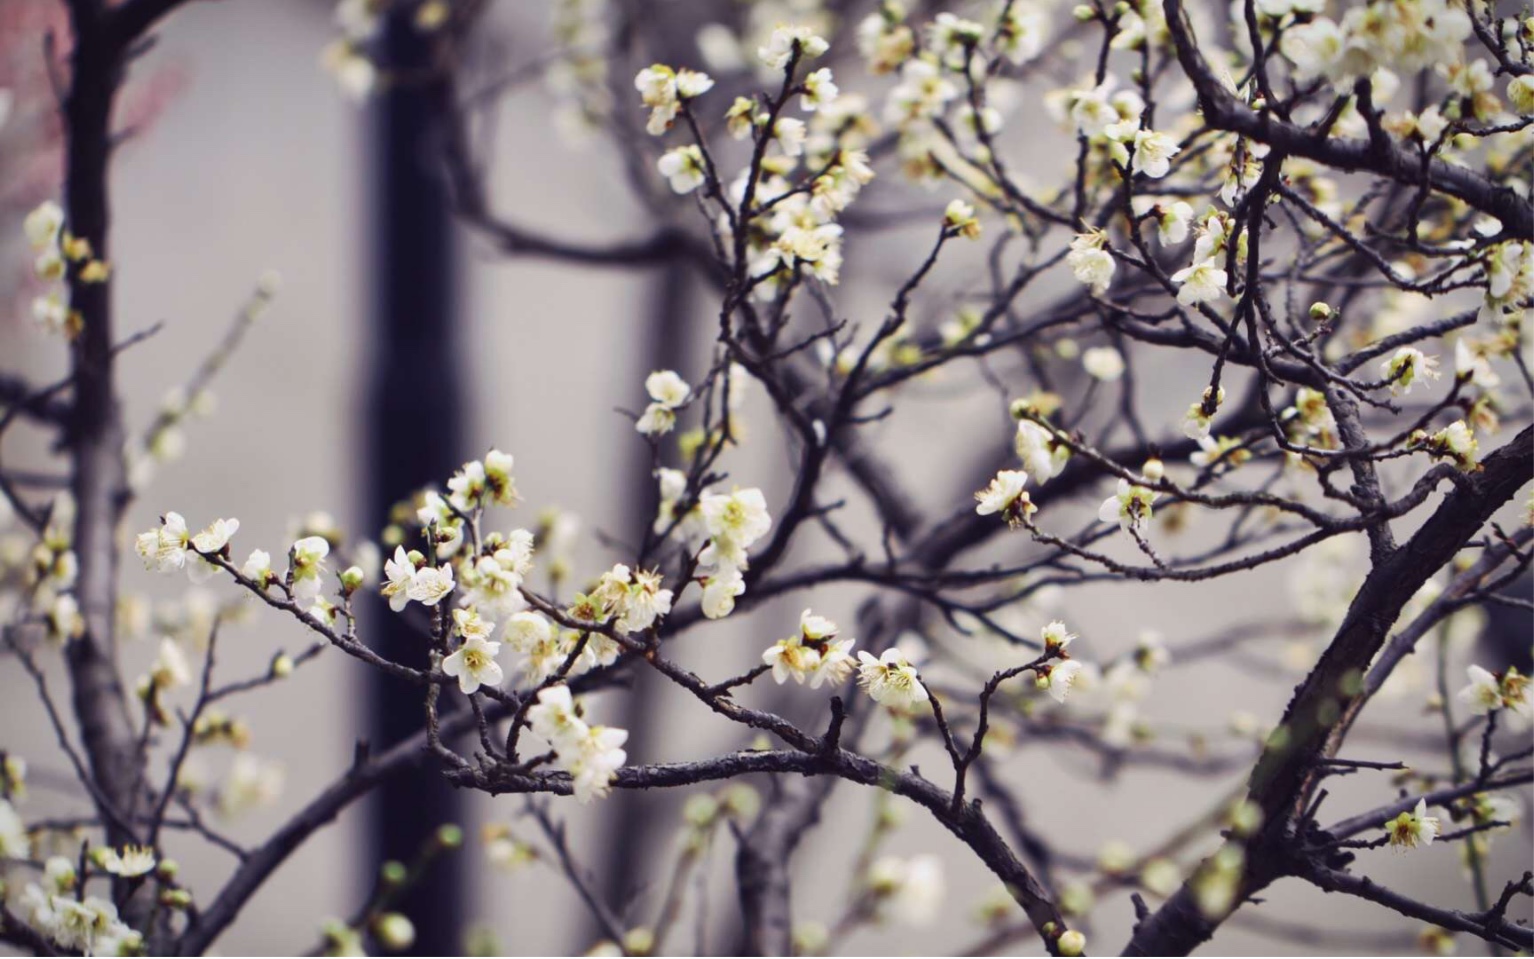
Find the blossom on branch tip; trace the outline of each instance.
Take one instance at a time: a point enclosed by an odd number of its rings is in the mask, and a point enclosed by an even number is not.
[[[1419,799],[1412,810],[1404,811],[1384,824],[1391,846],[1399,850],[1405,850],[1430,845],[1441,832],[1440,819],[1426,815],[1426,804],[1424,799]]]
[[[381,594],[388,599],[391,610],[400,613],[410,602],[409,589],[411,581],[417,569],[417,559],[419,553],[407,553],[403,546],[397,546],[393,557],[385,562],[384,567],[385,581],[380,589]]]
[[[918,670],[908,662],[901,650],[892,647],[886,650],[877,658],[865,651],[858,652],[860,684],[872,699],[884,706],[897,709],[904,709],[928,700],[929,694],[919,677]]]
[[[830,48],[828,42],[814,33],[809,27],[798,25],[783,25],[773,30],[766,44],[758,48],[757,55],[764,66],[773,71],[784,69],[797,49],[800,63],[820,57]]]
[[[734,611],[736,599],[745,593],[745,584],[743,575],[737,568],[727,567],[704,579],[701,605],[705,616],[710,619],[722,619]]]
[[[1437,360],[1412,347],[1402,347],[1394,354],[1382,362],[1380,367],[1382,376],[1389,385],[1392,393],[1398,395],[1409,394],[1413,383],[1419,378],[1437,379],[1440,375],[1437,370]]]
[[[1083,664],[1078,660],[1067,659],[1053,664],[1038,667],[1036,685],[1047,692],[1056,702],[1064,704],[1069,693],[1084,669]]]
[[[953,199],[947,206],[945,210],[944,223],[945,229],[956,235],[972,240],[978,240],[981,235],[981,225],[976,215],[974,206],[961,199]]]
[[[1072,240],[1066,261],[1076,279],[1091,289],[1094,295],[1101,295],[1109,286],[1117,266],[1111,254],[1105,249],[1106,235],[1098,230],[1078,235]]]
[[[1173,274],[1170,279],[1174,284],[1178,284],[1177,301],[1185,306],[1194,306],[1201,303],[1217,300],[1224,296],[1229,279],[1228,273],[1212,259],[1203,259]]]
[[[705,183],[707,171],[701,149],[694,144],[670,149],[657,160],[657,170],[666,177],[671,188],[676,194],[686,194],[692,192]]]
[[[123,847],[120,852],[113,847],[98,847],[95,852],[97,865],[108,873],[125,878],[132,878],[145,875],[154,869],[156,864],[156,857],[153,849],[145,846],[128,845]]]
[[[1024,487],[1028,480],[1027,472],[1013,470],[1003,470],[998,472],[987,488],[974,494],[977,501],[976,511],[978,515],[1000,514],[1013,529],[1025,524],[1027,520],[1037,509]]]
[[[1145,487],[1131,484],[1125,479],[1120,478],[1116,493],[1103,502],[1098,514],[1101,521],[1109,523],[1118,523],[1125,531],[1141,528],[1152,516],[1152,507],[1157,494]]]
[[[165,513],[160,528],[137,535],[135,543],[136,551],[144,561],[147,569],[163,573],[184,569],[186,565],[187,553],[190,539],[184,518],[178,513],[173,511]]]
[[[1495,674],[1476,664],[1472,664],[1466,669],[1470,683],[1458,692],[1457,697],[1473,714],[1482,715],[1506,708],[1525,718],[1529,718],[1534,712],[1530,699],[1530,679],[1519,672],[1516,667],[1510,666],[1503,673]]]
[[[405,592],[409,600],[419,602],[428,607],[433,607],[456,588],[453,566],[446,564],[439,566],[426,565],[416,570],[412,575]]]

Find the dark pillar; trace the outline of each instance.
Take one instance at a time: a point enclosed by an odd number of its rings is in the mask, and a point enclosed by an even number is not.
[[[441,485],[462,460],[463,373],[457,341],[454,227],[439,167],[435,125],[439,92],[429,79],[432,41],[411,26],[410,5],[389,15],[379,45],[384,74],[408,79],[383,84],[373,106],[366,142],[371,187],[367,227],[372,246],[366,277],[371,315],[370,344],[373,358],[367,412],[366,483],[369,487],[368,528],[375,534],[387,524],[389,507],[427,484]],[[368,889],[384,860],[414,861],[440,824],[461,821],[462,803],[433,766],[402,775],[374,793],[368,808]],[[456,955],[462,953],[462,855],[439,856],[428,875],[399,904],[417,930],[414,955]],[[419,731],[423,724],[423,690],[375,671],[367,672],[367,732],[375,753]],[[368,611],[367,634],[387,658],[425,668],[427,647],[375,594]]]

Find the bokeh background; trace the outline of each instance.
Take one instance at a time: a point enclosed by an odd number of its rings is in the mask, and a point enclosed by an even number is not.
[[[162,468],[135,507],[130,529],[149,528],[158,513],[175,508],[197,525],[216,515],[240,518],[239,544],[281,552],[303,514],[320,509],[367,536],[369,379],[378,344],[371,210],[377,127],[318,65],[333,30],[328,4],[295,0],[192,3],[170,21],[139,73],[156,79],[149,123],[119,154],[114,181],[117,295],[123,332],[165,326],[119,364],[130,425],[142,430],[165,396],[218,341],[263,270],[281,272],[282,292],[216,382],[217,412],[187,425],[185,455]],[[507,523],[526,526],[547,505],[577,511],[583,524],[579,569],[590,576],[620,557],[598,535],[630,538],[649,494],[648,453],[619,408],[638,408],[657,329],[670,336],[684,377],[701,373],[715,303],[685,270],[593,270],[503,256],[472,234],[458,236],[459,386],[468,402],[460,428],[464,458],[496,446],[514,453],[525,505]],[[1219,802],[1246,774],[1246,762],[1208,778],[1131,767],[1110,780],[1088,753],[1025,743],[1004,764],[1036,827],[1063,848],[1088,859],[1112,839],[1144,851]],[[550,98],[535,84],[503,98],[492,157],[495,201],[526,227],[594,241],[642,235],[655,221],[633,194],[618,153],[601,140],[572,145],[557,129]],[[276,688],[232,705],[254,728],[251,751],[284,766],[281,800],[220,827],[254,843],[341,771],[367,728],[364,670],[333,651]],[[1292,563],[1212,585],[1114,585],[1073,590],[1052,610],[1019,610],[1018,617],[1062,615],[1102,659],[1131,648],[1144,629],[1158,629],[1172,648],[1234,624],[1293,616]],[[596,934],[573,890],[545,865],[504,872],[488,864],[477,839],[480,824],[504,822],[531,839],[516,798],[467,797],[460,817],[471,839],[457,857],[465,923],[489,929],[505,954],[571,953],[588,949]],[[870,431],[925,504],[935,512],[975,488],[979,462],[1009,428],[995,397],[968,369],[912,388],[897,416]],[[292,858],[218,946],[226,954],[285,954],[314,947],[322,919],[352,913],[369,887],[374,837],[354,808]],[[1232,730],[1232,713],[1271,724],[1290,693],[1306,648],[1280,629],[1224,661],[1164,674],[1142,710],[1172,744],[1201,732],[1212,755],[1237,753],[1251,736]],[[1211,954],[1370,952],[1408,948],[1419,926],[1383,910],[1285,881],[1220,931]],[[896,923],[859,932],[845,946],[853,954],[945,954],[982,937],[972,911],[994,880],[958,843],[912,808],[890,850],[942,856],[949,888],[941,921],[915,930]],[[581,858],[597,868],[625,841],[649,876],[635,919],[651,915],[675,853],[681,795],[623,797],[585,809],[559,804]],[[796,858],[796,918],[834,921],[849,892],[848,866],[874,809],[872,793],[843,784]],[[0,668],[0,743],[29,757],[36,776],[28,816],[78,804],[24,675]],[[917,262],[928,228],[873,230],[851,241],[838,309],[858,321],[878,318],[891,286]],[[741,670],[812,601],[796,595],[679,640],[677,656],[719,676]],[[677,696],[647,699],[649,729],[630,761],[681,759],[737,746],[740,740]],[[1371,874],[1438,904],[1472,905],[1455,849],[1437,847],[1405,857],[1366,853]],[[1403,738],[1428,746],[1435,731],[1419,688],[1373,710],[1347,753],[1358,758],[1401,758]],[[222,676],[257,675],[277,649],[306,645],[300,627],[256,610],[222,640]],[[20,295],[0,317],[0,366],[45,383],[64,371],[61,345],[31,326]],[[781,503],[787,478],[783,445],[759,396],[747,410],[760,425],[731,464],[735,477]],[[549,50],[547,3],[504,4],[494,17],[496,53],[510,67]],[[732,843],[722,835],[712,854],[708,950],[733,947]],[[1181,358],[1143,365],[1144,405],[1170,424],[1187,401]],[[1104,894],[1088,942],[1099,953],[1123,944],[1133,917],[1127,888]],[[1046,177],[1056,166],[1038,104],[1024,105],[1009,140]],[[1331,819],[1389,799],[1389,784],[1361,775],[1336,782]],[[172,846],[198,888],[213,890],[233,863],[217,849]],[[1495,883],[1530,864],[1530,833],[1523,825],[1497,842],[1490,866]],[[48,467],[42,436],[20,431],[6,438],[6,462]],[[815,608],[849,624],[863,592],[833,587],[812,594]],[[984,263],[975,257],[940,274],[947,302],[979,284]],[[181,589],[128,563],[123,589],[168,601]],[[948,198],[890,187],[885,209],[939,209]],[[130,678],[154,657],[153,642],[124,648]],[[41,56],[41,39],[5,38],[9,57]],[[9,220],[33,185],[13,182]],[[18,275],[26,266],[21,243],[5,241]],[[206,772],[216,780],[228,757],[211,753]],[[1405,757],[1439,769],[1444,760],[1419,751]],[[925,769],[942,769],[940,753],[916,755]],[[18,148],[15,130],[0,133],[0,152]],[[821,548],[811,540],[795,554],[808,560]],[[851,527],[875,535],[865,516]],[[1288,935],[1255,923],[1287,924]]]

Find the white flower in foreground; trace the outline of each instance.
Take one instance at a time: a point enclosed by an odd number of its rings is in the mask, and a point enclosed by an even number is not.
[[[631,570],[622,563],[605,573],[592,596],[602,602],[607,612],[616,616],[614,628],[626,634],[643,631],[650,628],[658,618],[670,612],[673,595],[672,590],[662,588],[663,576],[659,571]]]
[[[681,68],[676,71],[675,78],[676,95],[683,100],[695,98],[709,91],[715,84],[713,79],[705,73],[687,68]]]
[[[456,585],[452,566],[446,564],[437,567],[427,566],[420,568],[412,575],[410,583],[406,590],[407,597],[429,607],[434,606],[455,589]]]
[[[928,692],[920,681],[917,670],[906,659],[898,648],[887,648],[878,659],[865,651],[858,652],[860,684],[876,702],[891,708],[907,708],[928,700]]]
[[[1041,637],[1046,653],[1057,656],[1065,650],[1077,636],[1070,632],[1062,621],[1049,622],[1041,631]]]
[[[1102,295],[1110,284],[1116,268],[1116,264],[1111,254],[1104,248],[1106,236],[1098,230],[1075,236],[1070,245],[1070,252],[1067,256],[1066,261],[1076,279],[1083,284],[1090,287],[1094,295]]]
[[[767,44],[759,47],[757,53],[764,66],[773,71],[784,69],[797,47],[800,63],[824,55],[829,47],[828,41],[816,35],[809,27],[796,25],[778,26],[770,36]]]
[[[461,691],[466,695],[474,694],[481,686],[498,687],[503,680],[503,670],[495,660],[502,643],[486,641],[482,636],[471,636],[455,651],[441,661],[444,674],[458,679]]]
[[[264,549],[251,549],[249,557],[245,557],[245,565],[239,568],[239,575],[255,582],[258,587],[263,589],[273,581],[272,566],[272,555]]]
[[[184,569],[186,564],[187,550],[190,540],[184,518],[178,513],[171,511],[162,516],[162,524],[158,529],[139,534],[135,542],[135,548],[148,569],[163,573]]]
[[[1477,465],[1478,442],[1472,430],[1462,418],[1426,438],[1428,448],[1435,457],[1450,459],[1462,470],[1474,470]]]
[[[477,609],[470,607],[455,609],[451,612],[456,633],[466,639],[474,639],[487,640],[494,632],[497,624],[481,617]]]
[[[1064,704],[1070,691],[1083,670],[1083,664],[1077,660],[1065,660],[1048,666],[1040,667],[1037,684],[1046,690],[1051,697],[1059,703]]]
[[[1152,507],[1156,494],[1145,487],[1130,484],[1127,480],[1121,478],[1118,482],[1117,492],[1102,503],[1099,512],[1099,519],[1104,522],[1117,523],[1125,530],[1137,529],[1143,526],[1152,516]]]
[[[1024,471],[1003,470],[998,472],[987,488],[974,494],[977,502],[976,511],[978,515],[1001,514],[1012,528],[1019,528],[1037,508],[1024,488],[1029,476]]]
[[[1400,395],[1409,394],[1413,383],[1420,377],[1436,379],[1440,376],[1437,370],[1437,360],[1412,347],[1402,347],[1392,356],[1383,361],[1380,366],[1382,377],[1389,383],[1392,394]]]
[[[1171,277],[1172,282],[1179,285],[1177,296],[1178,302],[1186,306],[1217,300],[1224,296],[1229,277],[1227,271],[1219,267],[1215,260],[1205,259],[1175,273]]]
[[[832,71],[828,68],[820,68],[807,75],[803,82],[805,92],[802,101],[805,112],[814,112],[832,103],[839,95],[839,89],[833,80]]]
[[[110,847],[103,847],[98,854],[98,862],[102,869],[111,874],[126,878],[130,878],[145,875],[155,868],[156,858],[152,849],[148,847],[128,845],[120,851]]]
[[[501,506],[514,506],[517,500],[517,493],[512,472],[514,460],[512,455],[496,449],[491,449],[484,458],[483,463],[486,484],[492,501]]]
[[[978,219],[973,205],[961,199],[953,199],[946,207],[944,220],[945,228],[966,239],[977,240],[981,237],[981,225]]]
[[[1179,244],[1187,239],[1194,214],[1192,207],[1186,202],[1180,200],[1157,206],[1155,213],[1159,241],[1164,247]]]
[[[1466,669],[1470,683],[1458,692],[1457,697],[1473,714],[1482,715],[1504,708],[1510,709],[1527,719],[1531,714],[1531,705],[1529,691],[1529,678],[1524,676],[1514,667],[1510,667],[1501,675],[1494,674],[1478,665],[1472,664]]]
[[[1133,169],[1152,179],[1158,179],[1166,176],[1170,169],[1170,159],[1181,151],[1176,138],[1166,133],[1143,129],[1137,131],[1134,137],[1135,149],[1133,157]]]
[[[397,546],[393,557],[384,563],[385,582],[380,589],[381,594],[388,598],[390,608],[395,612],[401,612],[410,602],[409,588],[417,567],[403,546]]]
[[[596,798],[603,798],[608,795],[617,771],[626,761],[626,753],[621,747],[626,741],[629,733],[623,729],[598,725],[590,728],[586,737],[578,743],[576,749],[559,752],[560,762],[572,776],[574,794],[579,802],[588,803]]]
[[[206,554],[215,554],[223,552],[240,525],[238,519],[218,519],[191,538],[191,542],[198,552]]]
[[[203,530],[191,537],[190,544],[199,555],[193,560],[190,556],[186,569],[191,580],[195,583],[205,582],[218,571],[218,567],[203,556],[229,555],[227,549],[231,538],[240,526],[238,519],[218,519]]]
[[[528,711],[527,717],[531,731],[552,745],[556,751],[569,750],[575,747],[588,736],[589,728],[577,713],[571,692],[566,685],[556,685],[543,690],[538,694],[537,701]]]
[[[702,186],[706,180],[706,168],[701,150],[695,145],[687,145],[667,151],[657,160],[657,169],[668,181],[672,190],[678,194],[687,194]]]
[[[642,102],[652,111],[647,124],[647,132],[658,137],[672,125],[679,107],[677,80],[675,72],[667,66],[656,64],[637,72],[634,83],[635,87],[641,94]]]
[[[705,493],[700,498],[700,507],[704,528],[711,541],[700,560],[706,565],[721,563],[739,568],[746,567],[746,550],[771,529],[771,519],[763,493],[758,488],[736,489],[728,494]]]
[[[1440,819],[1426,815],[1426,804],[1424,799],[1419,799],[1413,810],[1403,812],[1385,824],[1391,847],[1403,850],[1430,845],[1441,831]]]
[[[646,379],[645,384],[646,391],[653,401],[670,409],[678,408],[685,404],[690,394],[690,385],[675,372],[670,370],[662,370],[651,373]]]
[[[791,678],[814,689],[828,682],[834,686],[845,682],[854,668],[851,652],[855,639],[837,639],[838,626],[828,618],[814,614],[809,608],[801,613],[799,629],[795,635],[779,641],[763,653],[762,662],[772,667],[775,681],[781,685]]]
[[[311,536],[296,541],[290,549],[290,573],[295,600],[302,606],[310,606],[318,596],[322,585],[322,579],[325,569],[324,561],[330,550],[328,541],[321,536]]]
[[[1082,365],[1086,372],[1096,379],[1105,382],[1114,382],[1121,378],[1125,369],[1125,364],[1122,356],[1117,349],[1108,346],[1088,348],[1082,355]]]
[[[1069,447],[1056,441],[1053,433],[1045,427],[1031,420],[1019,420],[1014,444],[1016,452],[1028,476],[1041,484],[1058,475],[1063,469],[1071,456]]]
[[[736,598],[745,593],[745,582],[741,572],[734,568],[727,568],[705,579],[701,603],[705,616],[710,619],[722,619],[734,611]]]
[[[644,436],[660,436],[670,432],[675,428],[676,416],[674,411],[659,403],[651,403],[635,423],[635,430]]]
[[[1192,439],[1201,440],[1209,437],[1213,418],[1225,398],[1225,390],[1222,385],[1211,398],[1211,388],[1206,387],[1200,401],[1191,404],[1182,422],[1183,434]]]

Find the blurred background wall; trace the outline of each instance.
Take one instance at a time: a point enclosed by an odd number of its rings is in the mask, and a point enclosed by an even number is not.
[[[220,514],[240,517],[240,545],[280,552],[303,513],[324,509],[362,536],[366,367],[375,345],[368,317],[368,124],[317,65],[332,32],[328,4],[291,1],[193,3],[172,19],[149,63],[180,70],[186,82],[151,129],[121,152],[115,180],[118,291],[124,332],[164,322],[165,330],[126,355],[121,367],[131,424],[147,424],[164,396],[213,345],[264,269],[281,271],[283,291],[216,384],[217,415],[188,426],[186,455],[166,468],[138,504],[130,528],[149,528],[157,513],[176,508],[195,522]],[[644,337],[659,309],[712,313],[708,295],[667,303],[658,275],[509,261],[466,236],[462,246],[462,330],[469,413],[462,427],[468,454],[498,446],[514,453],[524,505],[510,522],[530,526],[542,506],[573,508],[583,518],[582,571],[615,561],[594,534],[630,537],[650,480],[640,441],[616,408],[637,408],[654,345]],[[1007,766],[1037,828],[1086,857],[1114,838],[1143,850],[1204,810],[1241,780],[1247,766],[1208,780],[1138,769],[1107,785],[1084,755],[1023,748]],[[499,202],[527,226],[595,240],[640,235],[647,223],[615,155],[601,144],[569,148],[554,129],[547,99],[535,89],[506,100],[493,178]],[[364,670],[331,653],[275,690],[234,704],[255,730],[251,751],[284,764],[286,785],[280,801],[227,825],[230,834],[255,842],[345,766],[362,729]],[[1287,612],[1284,567],[1247,574],[1216,588],[1124,585],[1071,592],[1060,611],[1104,659],[1132,646],[1143,628],[1158,628],[1173,646],[1233,622]],[[355,809],[297,853],[219,946],[227,954],[285,953],[313,947],[321,919],[353,911],[368,886],[364,833]],[[592,929],[573,891],[542,866],[503,875],[487,866],[474,838],[479,823],[512,821],[521,800],[477,797],[468,806],[469,846],[457,857],[470,878],[466,916],[492,930],[508,954],[566,953],[590,946]],[[920,384],[908,408],[873,432],[928,505],[968,492],[974,458],[1005,433],[993,402],[963,383]],[[1289,695],[1295,674],[1281,670],[1285,638],[1275,636],[1251,662],[1168,672],[1144,709],[1162,729],[1213,729],[1212,751],[1234,746],[1225,718],[1239,710],[1271,723]],[[970,914],[993,880],[955,841],[913,811],[895,843],[902,853],[935,852],[945,859],[949,890],[944,920],[915,931],[896,926],[859,933],[847,948],[867,954],[943,953],[980,938]],[[846,868],[873,808],[871,793],[843,785],[796,860],[798,918],[835,920],[846,897]],[[670,870],[681,795],[619,799],[570,813],[574,843],[588,862],[601,862],[618,838],[603,828],[622,801],[641,804],[626,828],[644,831],[643,864],[658,884]],[[1333,940],[1326,948],[1367,952],[1372,932],[1412,935],[1416,927],[1384,911],[1283,883],[1253,913],[1363,938]],[[753,659],[810,600],[796,595],[678,642],[678,657],[722,675]],[[854,319],[878,316],[891,281],[914,266],[916,231],[893,231],[851,246],[839,306]],[[686,758],[737,745],[689,703],[662,700],[633,761]],[[222,641],[223,675],[259,674],[277,648],[299,649],[308,641],[298,627],[259,610]],[[1434,848],[1399,862],[1374,853],[1382,878],[1441,903],[1471,905],[1450,849]],[[0,357],[42,382],[62,371],[61,350],[12,308],[0,320]],[[46,741],[45,721],[23,676],[0,672],[0,736],[7,745]],[[735,461],[738,480],[783,497],[783,456],[756,398],[760,434]],[[544,3],[503,5],[507,60],[537,55],[548,30]],[[1215,952],[1256,954],[1317,950],[1234,922],[1221,931]],[[1108,894],[1090,940],[1100,952],[1123,943],[1132,918],[1127,889]],[[65,768],[35,759],[38,783],[27,812],[71,806]],[[1506,876],[1529,863],[1529,835],[1523,828],[1497,845],[1490,875]],[[713,950],[730,948],[735,902],[721,882],[710,903]],[[1342,779],[1330,807],[1336,816],[1385,798],[1383,786]],[[222,852],[188,847],[181,857],[209,889],[231,866]],[[814,595],[815,608],[850,623],[860,592],[833,588]],[[128,565],[124,588],[164,598],[174,586]],[[8,438],[8,457],[46,462],[36,436]],[[1418,695],[1381,711],[1371,729],[1416,716]],[[1401,750],[1387,742],[1371,754],[1366,730],[1349,751],[1357,758],[1395,758]],[[734,848],[725,840],[713,852],[713,874],[727,880]],[[130,676],[154,656],[151,642],[125,650]],[[1152,390],[1184,373],[1171,366],[1141,370]],[[955,290],[982,275],[974,262],[945,276]],[[1181,390],[1146,405],[1172,415],[1186,400]],[[690,379],[709,337],[706,318],[696,334]]]

